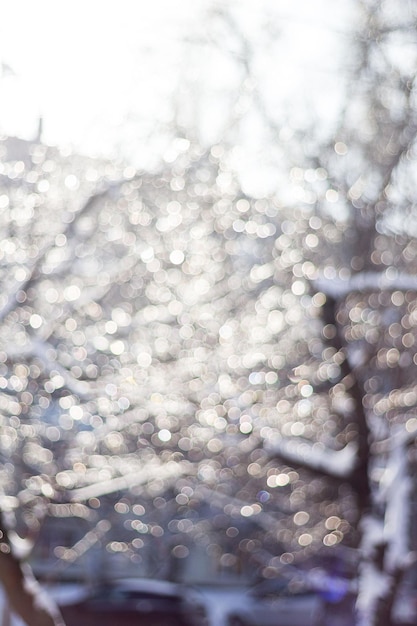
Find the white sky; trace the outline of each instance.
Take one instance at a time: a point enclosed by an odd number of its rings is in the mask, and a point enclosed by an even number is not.
[[[163,0],[147,2],[124,0],[113,2],[90,0],[53,1],[45,0],[35,3],[30,0],[18,0],[3,7],[0,29],[0,53],[2,60],[12,68],[17,76],[6,75],[1,86],[3,94],[0,103],[0,129],[20,135],[31,135],[36,127],[36,121],[41,111],[44,118],[45,140],[53,142],[79,142],[88,138],[91,123],[102,127],[118,125],[129,108],[137,110],[139,116],[147,116],[154,112],[155,104],[149,96],[148,87],[152,81],[154,86],[162,82],[154,74],[160,69],[162,48],[171,52],[164,59],[165,81],[169,81],[175,61],[174,38],[186,27],[192,3],[188,0],[182,3],[182,22],[174,10],[176,3]]]
[[[108,152],[116,144],[137,141],[151,133],[158,123],[169,119],[172,98],[179,76],[187,72],[188,60],[181,44],[185,36],[198,38],[204,26],[200,17],[210,2],[205,0],[65,0],[15,0],[3,5],[0,26],[0,60],[12,68],[14,75],[4,71],[0,83],[0,132],[29,138],[35,136],[38,117],[42,114],[44,125],[43,140],[51,144],[70,144],[81,150],[98,153]],[[330,67],[336,32],[327,31],[329,25],[336,29],[343,25],[350,6],[349,0],[268,0],[232,0],[217,5],[232,5],[239,14],[242,23],[255,40],[262,37],[260,17],[263,11],[275,12],[282,52],[259,68],[259,74],[269,86],[272,99],[288,103],[296,110],[300,94],[308,94],[315,84],[321,86],[317,91],[318,103],[322,93],[324,97],[323,106],[329,108],[332,98],[337,100],[337,88],[332,95],[329,85],[335,68]],[[212,72],[213,92],[212,118],[209,123],[215,128],[219,116],[214,95],[221,85],[225,67],[220,58]],[[126,125],[127,115],[134,116],[135,124]],[[256,125],[246,133],[248,137],[256,135]],[[228,82],[224,73],[223,82]]]

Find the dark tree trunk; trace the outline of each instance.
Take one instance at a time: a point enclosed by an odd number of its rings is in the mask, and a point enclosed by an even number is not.
[[[12,611],[16,613],[29,626],[66,626],[57,608],[41,589],[28,566],[21,563],[19,559],[14,555],[6,530],[0,516],[0,534],[1,538],[0,549],[0,581],[4,588],[7,600]]]

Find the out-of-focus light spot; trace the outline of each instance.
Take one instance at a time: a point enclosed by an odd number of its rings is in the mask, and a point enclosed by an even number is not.
[[[313,540],[313,539],[312,535],[308,533],[304,533],[298,538],[298,542],[300,546],[305,547],[310,546]]]
[[[73,302],[80,298],[81,292],[80,288],[76,285],[70,285],[64,289],[64,298],[69,302]]]
[[[326,521],[325,523],[326,529],[330,530],[334,530],[337,529],[341,522],[341,519],[337,516],[330,516]]]
[[[269,492],[262,490],[264,491],[260,491],[257,495],[258,500],[262,503],[264,503],[271,499],[270,498],[271,496]]]
[[[117,386],[113,383],[108,383],[105,388],[106,393],[111,397],[113,397],[117,395]]]
[[[72,318],[68,318],[65,322],[65,327],[68,331],[72,333],[73,332],[77,329],[77,322]]]
[[[280,556],[280,562],[287,565],[290,564],[294,561],[294,555],[290,553],[286,552]]]
[[[45,193],[49,191],[50,185],[49,181],[45,179],[41,179],[37,184],[37,190],[41,193]]]
[[[254,514],[254,510],[252,506],[246,505],[241,508],[240,512],[243,517],[249,517],[253,515]]]
[[[296,436],[300,436],[304,434],[305,430],[305,425],[301,422],[295,422],[295,423],[291,425],[290,429],[291,435]]]
[[[131,527],[137,532],[144,534],[148,533],[149,529],[148,525],[139,520],[133,520],[131,523]]]
[[[335,143],[334,148],[335,152],[339,155],[346,155],[348,151],[348,149],[345,143],[340,141]]]
[[[301,526],[307,524],[310,518],[310,514],[305,511],[298,511],[294,516],[294,522],[297,526]]]
[[[408,348],[412,347],[415,343],[415,338],[413,334],[411,333],[406,333],[402,338],[402,343],[404,346],[404,347]]]
[[[151,262],[154,258],[154,251],[152,247],[147,247],[142,251],[140,255],[143,262],[147,263]]]
[[[243,220],[239,219],[238,219],[234,221],[232,225],[233,230],[237,233],[241,233],[244,232],[245,228],[245,223]]]
[[[236,202],[236,206],[237,210],[241,213],[245,213],[249,211],[250,209],[250,202],[245,198],[241,198]]]
[[[312,301],[313,305],[317,307],[320,307],[324,305],[326,301],[326,296],[322,292],[318,292],[313,296]]]
[[[28,275],[28,271],[26,268],[20,267],[21,268],[17,268],[15,272],[15,277],[17,281],[21,282],[25,280],[26,279]]]
[[[129,408],[130,406],[130,400],[127,398],[123,396],[120,398],[119,398],[117,402],[119,406],[122,410],[125,410]]]
[[[172,553],[174,557],[179,558],[185,558],[189,556],[189,548],[183,545],[177,545],[172,549]]]
[[[230,339],[233,335],[234,330],[232,325],[230,324],[224,324],[219,330],[219,334],[221,338],[226,339]]]
[[[300,386],[300,394],[305,398],[306,398],[310,397],[313,393],[313,387],[309,384],[305,384],[305,383]]]
[[[109,433],[105,436],[104,440],[106,444],[110,450],[117,450],[121,447],[122,447],[124,442],[122,434],[118,432],[113,432]]]
[[[59,294],[57,290],[56,289],[51,287],[52,288],[48,288],[45,294],[45,298],[48,303],[53,304],[57,302],[59,298]]]
[[[115,511],[120,514],[126,514],[128,513],[130,509],[126,502],[119,502],[114,505],[114,507]]]
[[[300,280],[296,280],[292,285],[291,289],[294,294],[295,295],[299,296],[304,294],[306,289],[306,286],[304,282]]]
[[[152,362],[152,357],[149,353],[145,352],[141,352],[137,357],[137,364],[141,367],[146,368],[150,366]]]
[[[405,426],[407,431],[411,433],[416,431],[417,429],[417,418],[412,418],[408,419]]]
[[[57,247],[62,247],[66,245],[67,241],[66,235],[62,233],[61,233],[57,235],[55,239],[55,243]]]
[[[74,485],[73,479],[70,473],[71,472],[66,471],[64,472],[59,472],[56,476],[56,480],[58,485],[65,488],[70,488]]]
[[[227,425],[227,421],[222,417],[218,417],[214,420],[214,424],[213,424],[216,430],[220,431],[224,431],[226,429]]]
[[[271,385],[275,384],[278,380],[278,376],[276,372],[270,371],[265,374],[265,382],[270,385]]]
[[[75,402],[74,397],[70,396],[65,396],[59,399],[59,405],[61,409],[66,410],[73,406]]]
[[[319,241],[318,237],[314,234],[311,234],[311,233],[307,235],[305,239],[305,242],[308,248],[312,249],[317,247],[319,245]]]
[[[293,167],[290,172],[290,176],[291,180],[296,181],[302,181],[304,178],[304,172],[302,168],[298,167]]]
[[[77,189],[79,186],[79,181],[77,177],[73,174],[69,174],[71,175],[66,176],[64,183],[66,187],[72,191]]]
[[[180,315],[183,310],[183,304],[180,302],[176,300],[172,300],[168,305],[168,310],[171,315],[175,316]]]
[[[255,282],[261,282],[266,279],[273,275],[274,270],[273,263],[269,264],[257,265],[252,268],[250,274],[250,278]]]
[[[118,356],[124,353],[125,349],[125,345],[123,341],[122,340],[118,340],[113,342],[110,344],[110,350],[114,355]]]
[[[70,408],[69,411],[71,418],[78,421],[78,420],[82,419],[84,413],[82,407],[75,405]]]
[[[37,314],[32,314],[29,321],[31,327],[35,329],[36,329],[40,328],[43,322],[43,320],[41,316]]]
[[[166,442],[170,441],[172,437],[172,436],[171,432],[167,429],[162,429],[158,432],[158,436],[161,441]]]
[[[200,278],[195,281],[194,286],[195,291],[200,295],[203,295],[209,292],[210,288],[210,284],[208,280],[204,278]]]
[[[249,380],[250,384],[255,385],[263,384],[265,381],[265,376],[264,372],[252,372],[249,376]]]
[[[93,339],[93,343],[95,348],[100,351],[105,351],[107,350],[109,346],[109,342],[107,338],[103,336],[98,336]]]
[[[170,261],[175,265],[180,265],[184,262],[185,258],[184,252],[181,250],[175,250],[170,253]]]
[[[131,320],[131,315],[121,308],[116,307],[112,311],[111,316],[113,321],[116,325],[116,327],[129,327]]]
[[[216,453],[220,452],[223,448],[224,446],[222,441],[218,438],[212,438],[207,444],[207,448],[208,448],[210,452]]]
[[[261,466],[258,464],[260,463],[252,463],[248,465],[247,470],[247,471],[250,475],[255,476],[259,475],[261,472]]]
[[[335,203],[337,202],[339,198],[339,194],[336,190],[332,189],[328,189],[330,190],[327,190],[325,196],[327,201],[331,203]]]
[[[279,333],[282,329],[284,325],[285,321],[284,315],[281,311],[277,310],[272,310],[268,315],[267,323],[269,328],[275,333]]]
[[[53,488],[50,484],[46,483],[44,484],[43,484],[41,488],[41,492],[45,497],[49,498],[53,497],[54,493],[54,489]]]
[[[401,291],[394,291],[391,296],[391,300],[395,307],[396,306],[401,306],[403,305],[405,300],[405,296],[403,292]]]
[[[76,560],[77,556],[78,556],[76,551],[75,550],[66,548],[62,546],[56,546],[53,551],[54,555],[59,559],[61,559],[67,562],[72,562]]]
[[[267,485],[272,488],[278,487],[282,487],[286,486],[290,483],[290,479],[288,475],[288,474],[281,473],[281,474],[276,475],[272,475],[267,478]]]
[[[153,526],[152,526],[150,531],[152,536],[156,537],[160,537],[164,535],[164,530],[161,526],[157,525]]]
[[[239,429],[241,433],[245,434],[249,434],[253,429],[253,425],[249,422],[243,422],[242,424],[241,422]]]
[[[109,552],[123,553],[128,551],[128,546],[125,542],[121,542],[113,541],[111,543],[107,544],[106,549]]]
[[[65,381],[64,377],[59,374],[57,374],[52,377],[50,381],[53,387],[53,391],[61,388],[65,385]]]
[[[107,334],[113,334],[117,332],[118,328],[118,326],[116,322],[112,320],[110,320],[106,322],[105,326],[105,330]]]

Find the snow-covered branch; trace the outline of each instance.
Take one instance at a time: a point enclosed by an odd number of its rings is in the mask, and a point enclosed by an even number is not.
[[[64,384],[69,391],[82,399],[86,399],[89,397],[88,390],[88,385],[84,382],[77,379],[65,368],[55,360],[51,360],[48,351],[54,348],[44,340],[36,338],[32,338],[25,345],[19,348],[10,348],[8,352],[9,358],[35,357],[41,362],[45,369],[49,373],[53,370],[61,376]]]
[[[348,479],[353,473],[356,468],[357,462],[357,453],[358,449],[356,443],[348,443],[343,449],[336,451],[328,449],[323,446],[309,442],[305,440],[293,439],[279,439],[270,443],[265,446],[270,455],[278,457],[284,461],[292,463],[330,477]]]
[[[94,497],[98,497],[118,491],[128,489],[132,487],[148,483],[155,479],[166,481],[175,480],[181,476],[193,474],[194,465],[186,461],[174,462],[176,461],[169,461],[165,464],[155,461],[137,471],[73,490],[70,494],[71,501],[84,501]]]
[[[313,286],[318,290],[335,299],[342,298],[352,292],[401,290],[408,290],[417,291],[417,276],[397,271],[391,267],[385,272],[363,272],[355,274],[346,279],[338,278],[328,278],[322,275],[312,281]]]

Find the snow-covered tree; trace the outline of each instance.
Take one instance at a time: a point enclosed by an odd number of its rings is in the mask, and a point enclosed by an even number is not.
[[[108,542],[107,551],[122,551],[131,562],[139,562],[144,548],[157,540],[175,559],[186,556],[191,545],[197,544],[226,568],[248,561],[267,579],[314,564],[311,581],[318,575],[317,564],[335,556],[350,564],[353,591],[357,593],[356,624],[389,625],[396,592],[412,561],[415,540],[408,521],[415,497],[413,483],[416,430],[416,250],[414,224],[416,109],[414,79],[416,53],[414,4],[364,2],[355,5],[362,8],[345,70],[343,109],[334,126],[323,128],[306,123],[302,130],[274,116],[256,83],[256,55],[229,13],[216,10],[215,20],[235,35],[229,53],[240,69],[241,90],[228,133],[212,147],[190,138],[198,133],[174,132],[159,170],[148,174],[126,164],[84,158],[35,143],[3,139],[0,190],[1,231],[0,372],[2,510],[6,525],[31,540],[46,515],[80,514],[93,528],[77,546],[57,546],[55,553],[62,563],[75,561],[96,539],[106,542],[107,499],[112,493],[113,522],[139,535],[124,542]],[[235,137],[252,105],[289,166],[276,171],[280,185],[269,194],[251,196],[236,171]]]

